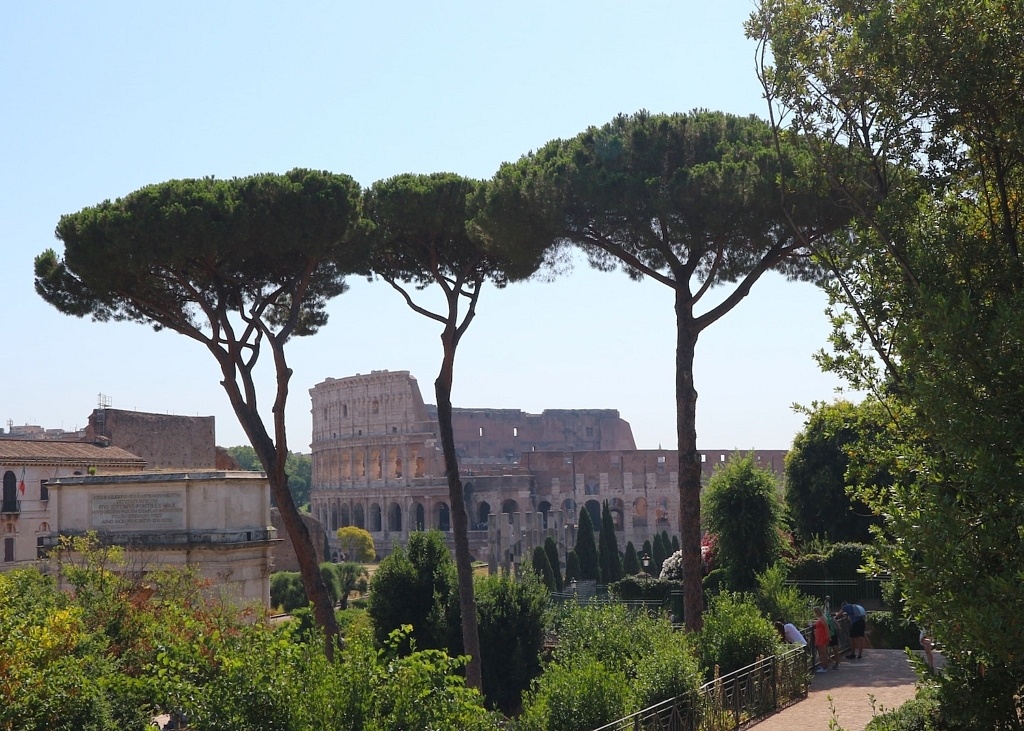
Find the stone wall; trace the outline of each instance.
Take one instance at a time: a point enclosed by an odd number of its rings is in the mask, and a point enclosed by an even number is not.
[[[108,439],[110,445],[119,447],[145,459],[149,470],[217,469],[217,458],[215,446],[215,417],[192,417],[131,411],[105,408],[93,410],[86,429],[87,441],[94,441],[98,438]]]

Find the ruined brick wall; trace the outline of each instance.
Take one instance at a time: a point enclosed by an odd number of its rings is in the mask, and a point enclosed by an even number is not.
[[[117,446],[145,459],[149,470],[174,469],[217,469],[214,416],[193,417],[108,409],[95,409],[90,416],[86,432],[86,441],[95,441],[97,437],[105,437],[112,446]]]
[[[571,450],[577,451],[622,450],[635,450],[635,444],[629,423],[622,419],[616,409],[545,410],[539,415],[512,409],[457,409],[453,409],[453,430],[460,458],[472,461],[517,461],[521,452]]]

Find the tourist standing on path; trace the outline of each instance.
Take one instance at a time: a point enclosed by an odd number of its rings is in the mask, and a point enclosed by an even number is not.
[[[814,610],[816,620],[813,626],[814,638],[814,643],[818,653],[819,663],[821,667],[816,671],[819,673],[827,673],[830,661],[830,650],[829,646],[830,638],[830,634],[828,626],[823,610],[816,606]]]
[[[783,641],[790,644],[806,646],[807,642],[803,635],[797,627],[791,623],[784,622],[781,618],[776,621],[775,626]]]
[[[850,638],[851,650],[850,654],[846,656],[849,659],[862,659],[865,642],[866,620],[866,611],[861,605],[850,602],[846,602],[842,605],[841,614],[848,617],[851,623],[849,634]]]
[[[830,657],[833,663],[833,669],[839,670],[839,667],[841,654],[839,632],[839,628],[837,623],[826,607],[824,611],[824,615],[830,634],[829,647]]]
[[[919,640],[923,650],[928,668],[933,674],[935,671],[935,662],[933,653],[934,647],[934,642],[932,638],[925,628],[921,628]]]

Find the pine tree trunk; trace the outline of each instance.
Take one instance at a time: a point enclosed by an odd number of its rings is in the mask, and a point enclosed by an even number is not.
[[[696,632],[702,628],[703,597],[701,559],[701,545],[700,498],[702,470],[696,440],[696,412],[697,392],[694,385],[693,367],[698,331],[693,321],[689,294],[677,288],[676,295],[677,339],[676,362],[676,392],[680,545],[682,557],[684,600],[684,620],[688,629]]]
[[[442,367],[435,383],[440,436],[446,468],[454,539],[464,653],[470,657],[466,670],[466,685],[482,691],[482,676],[479,637],[473,581],[472,565],[468,539],[468,519],[458,465],[453,431],[451,397],[455,345],[453,339],[447,333],[442,337],[444,350]]]

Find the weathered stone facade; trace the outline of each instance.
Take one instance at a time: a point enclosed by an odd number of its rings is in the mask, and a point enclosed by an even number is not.
[[[215,417],[193,417],[140,412],[106,408],[98,408],[91,413],[86,431],[86,441],[95,442],[102,438],[111,445],[119,447],[146,460],[148,470],[176,469],[217,469],[217,458],[215,444]]]
[[[608,500],[620,547],[632,540],[637,547],[659,532],[679,533],[678,464],[675,450],[636,450],[630,427],[615,410],[547,410],[538,416],[511,409],[454,409],[453,419],[470,527],[470,546],[475,557],[493,564],[523,560],[547,535],[555,538],[562,554],[574,545],[579,510],[585,507],[598,528],[602,503]],[[353,524],[371,532],[379,555],[386,555],[395,542],[403,544],[411,530],[435,528],[451,532],[450,508],[434,408],[424,404],[416,379],[406,371],[374,373],[324,381],[311,389],[313,422],[311,511],[323,523],[333,547],[337,528]],[[781,476],[783,451],[754,451],[758,460]],[[701,453],[705,476],[728,458],[728,450]]]
[[[163,472],[60,477],[48,483],[55,531],[44,541],[50,548],[56,547],[57,535],[81,535],[94,530],[104,542],[124,546],[130,565],[143,570],[146,566],[194,566],[212,582],[212,590],[227,593],[226,597],[240,603],[259,602],[269,607],[269,575],[274,569],[272,547],[279,540],[271,524],[269,484],[264,474],[256,472],[223,472],[199,470],[185,473]]]

